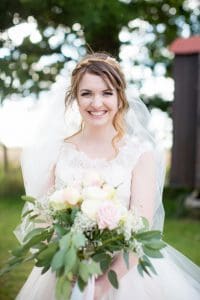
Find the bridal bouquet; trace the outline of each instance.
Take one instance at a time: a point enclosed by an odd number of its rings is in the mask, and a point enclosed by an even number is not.
[[[18,248],[11,251],[12,256],[7,263],[7,266],[0,272],[2,274],[10,270],[16,266],[29,260],[34,260],[36,266],[42,268],[42,273],[46,273],[49,269],[56,274],[56,295],[57,299],[69,299],[71,294],[74,280],[76,281],[81,291],[83,290],[92,276],[98,276],[106,272],[111,283],[116,288],[118,288],[118,282],[117,275],[112,268],[113,261],[118,254],[123,255],[125,264],[129,269],[129,253],[135,253],[138,257],[138,268],[140,273],[147,272],[150,276],[150,272],[157,274],[149,258],[158,258],[162,257],[160,250],[166,245],[162,240],[162,232],[150,230],[147,219],[140,217],[136,210],[129,210],[121,204],[120,200],[117,195],[117,188],[110,185],[106,182],[96,173],[90,172],[80,181],[53,191],[44,197],[42,202],[28,196],[21,197],[27,201],[32,203],[32,209],[27,211],[23,216],[30,219],[35,225],[35,228],[28,233],[25,237],[22,245]]]

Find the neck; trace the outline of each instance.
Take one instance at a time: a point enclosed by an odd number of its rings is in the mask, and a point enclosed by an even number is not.
[[[86,126],[83,128],[82,135],[83,138],[94,142],[110,142],[115,135],[116,135],[116,131],[113,126],[110,126],[110,125],[106,127],[94,127]]]

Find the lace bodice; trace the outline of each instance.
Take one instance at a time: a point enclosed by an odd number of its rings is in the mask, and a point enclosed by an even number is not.
[[[67,142],[63,142],[57,162],[55,172],[55,187],[60,188],[65,185],[69,184],[73,184],[77,180],[81,180],[87,171],[94,170],[99,173],[102,178],[108,183],[114,186],[119,186],[117,190],[118,195],[120,200],[122,201],[124,205],[129,206],[132,175],[134,171],[134,168],[141,154],[151,149],[151,145],[149,143],[141,141],[137,136],[131,139],[126,135],[123,139],[124,141],[123,145],[120,146],[118,155],[112,160],[100,159],[102,158],[96,159],[91,158],[85,153],[76,149],[75,145]]]

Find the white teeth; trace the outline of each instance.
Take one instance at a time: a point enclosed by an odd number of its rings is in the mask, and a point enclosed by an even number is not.
[[[90,111],[90,115],[91,114],[95,116],[100,116],[105,114],[106,112],[107,111],[102,111],[94,112]]]

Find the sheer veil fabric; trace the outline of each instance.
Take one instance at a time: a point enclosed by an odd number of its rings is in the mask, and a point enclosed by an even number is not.
[[[56,101],[49,106],[46,115],[38,126],[38,131],[33,139],[32,144],[23,149],[21,157],[21,164],[26,194],[35,197],[38,201],[42,201],[42,199],[52,186],[52,172],[54,172],[63,142],[64,138],[71,135],[80,128],[81,118],[76,104],[65,112],[64,105],[64,101]],[[144,103],[139,99],[129,98],[129,103],[130,107],[126,117],[126,133],[127,139],[131,141],[136,137],[149,149],[153,150],[156,166],[156,187],[152,226],[153,229],[163,230],[164,218],[164,210],[162,200],[162,196],[165,177],[165,160],[164,151],[156,141],[152,133],[149,128],[150,114]],[[178,296],[174,295],[175,300],[191,299],[195,300],[200,299],[200,269],[183,255],[172,247],[168,245],[163,251],[164,259],[168,268],[164,269],[155,261],[159,276],[163,282],[161,287],[164,291],[164,299],[171,300],[170,288],[169,283],[171,276],[176,280],[176,268],[179,275],[186,280],[191,289],[189,287]],[[93,299],[94,287],[94,279],[91,280],[85,292],[81,294],[76,285],[72,295],[72,300],[88,300]],[[33,224],[25,217],[21,223],[14,232],[21,244],[26,233],[33,228]],[[120,293],[116,294],[112,291],[106,299],[116,300],[129,299],[127,294]],[[144,297],[138,294],[138,298],[133,298],[142,300],[149,299],[160,300],[159,296],[149,297],[145,293]],[[136,273],[132,274],[139,287],[142,282]],[[26,204],[23,210],[23,212],[30,208],[31,204]],[[21,295],[16,299],[25,300]],[[183,284],[180,279],[176,284]],[[122,279],[122,286],[126,284]],[[177,292],[180,287],[176,286]],[[169,268],[172,263],[173,268]],[[155,287],[157,283],[155,278]],[[146,282],[148,286],[148,278]],[[37,276],[39,276],[36,269]],[[122,291],[126,290],[125,287]]]

